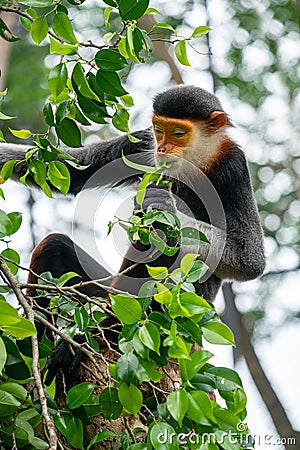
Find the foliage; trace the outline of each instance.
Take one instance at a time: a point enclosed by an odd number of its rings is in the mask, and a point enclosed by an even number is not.
[[[49,314],[59,314],[56,333],[72,340],[76,333],[83,335],[87,343],[82,349],[99,357],[98,335],[102,336],[109,311],[121,330],[114,363],[107,361],[107,387],[99,394],[94,384],[86,382],[75,385],[67,392],[65,408],[59,408],[46,389],[47,409],[57,429],[72,448],[85,449],[84,429],[92,417],[101,414],[110,421],[131,414],[136,417],[146,418],[147,433],[144,442],[135,442],[135,431],[118,436],[123,450],[178,449],[180,444],[189,449],[200,448],[210,450],[220,448],[237,450],[251,445],[251,438],[242,423],[245,417],[246,396],[239,375],[231,369],[213,366],[209,361],[213,355],[202,347],[206,341],[213,344],[234,345],[233,333],[220,319],[212,305],[195,293],[194,285],[205,272],[206,267],[196,254],[187,254],[182,260],[179,269],[169,272],[166,267],[147,267],[151,280],[142,286],[137,298],[123,293],[110,294],[111,312],[105,299],[83,304],[66,283],[77,275],[70,272],[56,281],[49,272],[41,275],[37,293],[50,299]],[[76,160],[59,148],[60,142],[74,148],[82,145],[81,126],[111,122],[114,127],[131,137],[129,127],[129,109],[133,101],[122,83],[132,64],[143,63],[153,48],[151,34],[155,28],[165,29],[175,36],[170,40],[179,63],[189,66],[185,44],[208,33],[208,27],[197,26],[187,38],[179,38],[176,29],[166,23],[157,23],[149,33],[139,27],[138,19],[152,11],[147,0],[105,0],[104,18],[106,27],[112,29],[103,36],[103,44],[81,42],[69,17],[70,5],[81,3],[70,0],[65,4],[48,0],[22,0],[27,9],[19,10],[22,25],[38,46],[49,38],[49,52],[58,58],[48,74],[49,98],[43,109],[47,132],[38,133],[25,129],[11,131],[12,135],[21,139],[34,138],[34,144],[24,161],[8,161],[1,170],[2,183],[10,177],[16,164],[27,163],[27,170],[21,181],[25,183],[29,175],[50,198],[52,187],[66,194],[71,183],[67,165],[76,165]],[[33,345],[35,330],[33,323],[19,314],[1,294],[0,303],[0,367],[1,375],[0,398],[0,432],[2,448],[47,449],[50,444],[36,435],[36,428],[45,418],[42,396],[36,401],[27,383],[32,382],[38,387],[34,360],[36,356]],[[126,230],[131,241],[153,246],[169,256],[175,254],[181,244],[207,243],[206,237],[192,228],[182,228],[179,219],[173,213],[151,209],[144,211],[142,207],[146,190],[151,183],[166,185],[160,170],[145,173],[138,190],[136,201],[141,208],[125,222],[117,221]],[[2,293],[10,293],[13,287],[19,301],[17,290],[20,286],[15,277],[21,257],[9,246],[2,253],[1,260],[11,271],[6,283],[0,288]],[[0,211],[0,237],[6,244],[21,224],[21,215],[15,212],[7,214]],[[170,393],[161,389],[159,383],[168,364],[179,367],[180,377]],[[44,336],[39,345],[39,365],[42,369],[54,345]],[[0,19],[0,35],[10,42],[19,40]],[[92,438],[86,448],[115,435],[104,429]],[[216,389],[227,406],[218,405],[211,393]],[[148,384],[150,395],[144,396],[142,384]],[[168,245],[168,237],[176,238],[176,246]],[[0,120],[10,121],[11,117],[1,113]],[[93,51],[86,57],[85,49]],[[158,230],[164,233],[164,240]]]

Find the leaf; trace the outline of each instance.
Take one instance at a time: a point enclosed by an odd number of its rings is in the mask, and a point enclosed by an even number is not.
[[[50,36],[50,53],[62,55],[72,55],[76,54],[78,49],[78,45],[72,45],[62,44],[58,42]]]
[[[216,383],[217,389],[225,391],[230,391],[234,390],[238,388],[243,388],[242,382],[237,372],[231,369],[224,367],[211,367],[211,368],[207,370],[207,373],[214,376],[216,380]]]
[[[143,403],[143,396],[141,391],[135,385],[131,384],[127,385],[126,383],[121,383],[121,384],[118,390],[118,396],[121,403],[126,410],[131,413],[136,417],[137,417],[139,411]]]
[[[90,449],[93,445],[102,441],[109,438],[116,436],[116,434],[110,431],[106,430],[98,433],[92,438],[87,447],[87,450],[91,450]]]
[[[197,350],[197,351],[191,354],[191,358],[190,360],[186,360],[185,363],[189,380],[193,378],[200,370],[212,356],[214,356],[212,353],[206,350]]]
[[[99,399],[99,408],[100,408],[99,412],[102,413],[105,418],[109,420],[116,420],[121,415],[122,411],[122,406],[118,398],[118,393],[116,388],[108,387],[101,392]]]
[[[7,416],[15,412],[17,409],[21,404],[14,396],[9,393],[4,391],[0,391],[0,417]]]
[[[58,37],[60,39],[65,42],[69,44],[77,44],[78,42],[75,36],[69,17],[63,12],[57,12],[54,17],[52,23],[53,30]]]
[[[0,111],[0,120],[8,120],[16,118],[12,116],[8,116],[3,113]]]
[[[20,318],[20,320],[15,324],[6,326],[2,326],[3,331],[4,331],[10,334],[14,337],[19,338],[24,338],[32,336],[36,334],[37,332],[35,326],[28,319],[24,318]],[[16,376],[12,377],[16,379]]]
[[[50,70],[48,78],[48,82],[49,88],[51,92],[55,99],[56,99],[61,92],[65,89],[67,81],[68,75],[67,69],[65,64],[64,63],[60,63]]]
[[[48,101],[44,106],[43,110],[43,114],[46,122],[48,126],[53,126],[55,125],[53,112],[51,104]]]
[[[177,435],[173,427],[165,422],[159,422],[154,424],[150,431],[150,440],[155,450],[179,450],[179,447]]]
[[[162,374],[158,369],[154,361],[150,360],[141,360],[140,358],[139,362],[139,366],[136,375],[140,382],[141,381],[148,381],[152,380],[156,383],[160,381],[162,377]]]
[[[112,118],[112,123],[116,129],[117,129],[124,132],[129,132],[129,128],[128,124],[129,120],[129,114],[127,110],[123,108],[119,108],[115,113]]]
[[[50,6],[53,2],[53,0],[22,0],[22,4],[32,7],[38,7],[42,8]]]
[[[219,322],[209,322],[209,323],[201,325],[204,338],[209,342],[213,344],[224,345],[231,345],[235,346],[234,336],[232,332],[228,326],[223,323]]]
[[[12,33],[2,19],[0,17],[0,36],[5,40],[8,42],[14,42],[19,40],[21,39],[17,37],[12,34]]]
[[[147,270],[150,276],[155,279],[157,280],[161,280],[165,279],[168,275],[168,269],[165,267],[154,267],[148,266],[146,263]]]
[[[45,16],[41,16],[34,20],[31,27],[31,34],[33,41],[39,45],[46,37],[48,33],[48,25]]]
[[[4,250],[3,250],[1,254],[3,257],[8,258],[8,259],[13,261],[17,264],[21,263],[20,262],[20,257],[18,253],[15,250],[8,248]],[[13,275],[16,275],[18,271],[18,266],[9,261],[5,261],[6,265],[8,266],[11,271]]]
[[[142,343],[147,347],[155,352],[159,355],[160,355],[160,342],[161,344],[160,334],[158,329],[157,326],[152,323],[148,321],[139,329],[139,336]]]
[[[193,38],[200,38],[207,34],[207,33],[212,29],[206,26],[199,26],[195,28],[191,36]]]
[[[182,421],[187,411],[188,407],[188,395],[186,391],[182,389],[181,390],[177,390],[173,392],[167,397],[167,402],[166,400],[168,410],[172,416],[178,423],[181,428],[182,424]]]
[[[81,134],[79,129],[76,123],[72,120],[68,118],[64,118],[60,124],[55,127],[58,136],[63,142],[65,144],[68,146],[77,148],[82,146],[81,138]]]
[[[182,259],[180,263],[180,267],[182,271],[185,275],[187,275],[192,267],[195,259],[200,255],[197,254],[186,254]]]
[[[110,295],[111,302],[113,310],[119,320],[125,324],[134,324],[138,322],[141,318],[142,314],[142,307],[140,303],[135,299],[126,295],[119,294],[115,295]]]
[[[119,7],[120,15],[123,20],[136,20],[140,18],[145,12],[147,9],[149,4],[149,0],[120,0],[119,3]]]
[[[97,84],[100,90],[107,94],[114,95],[118,97],[125,95],[127,92],[121,84],[120,78],[116,72],[106,72],[100,69],[97,71],[96,78]]]
[[[181,41],[175,44],[174,52],[176,57],[181,64],[183,65],[190,66],[190,64],[187,56],[186,47],[186,42],[185,40],[181,40]]]
[[[211,425],[211,422],[215,423],[215,418],[214,420],[213,413],[212,404],[206,392],[200,391],[193,391],[188,394],[188,407],[187,414],[189,418],[197,423],[204,425]]]
[[[120,70],[127,66],[128,64],[126,60],[117,50],[113,49],[100,49],[95,56],[95,61],[98,67],[104,71],[113,72]]]
[[[116,364],[117,376],[120,380],[125,382],[127,383],[134,382],[136,378],[136,372],[139,365],[139,361],[137,357],[133,354],[123,354],[118,360]]]
[[[20,322],[20,316],[19,316],[17,311],[15,308],[5,301],[0,301],[0,326],[7,325],[11,325]]]
[[[203,314],[210,310],[214,309],[213,308],[203,297],[197,295],[197,294],[190,292],[183,292],[180,296],[180,302],[183,307],[186,308],[191,315]]]
[[[66,397],[66,401],[67,407],[71,409],[75,409],[84,404],[90,396],[95,388],[95,384],[88,382],[83,382],[72,387],[68,392]]]
[[[129,167],[133,168],[141,172],[152,173],[156,173],[160,170],[156,167],[143,165],[135,163],[127,158],[123,153],[122,155],[122,159],[125,164]]]
[[[45,165],[42,161],[35,159],[31,159],[28,164],[29,170],[30,172],[33,176],[35,181],[39,186],[43,186],[46,180],[46,169]]]
[[[77,326],[80,331],[82,331],[86,330],[89,324],[90,320],[89,316],[84,307],[76,307],[74,313],[74,319]]]
[[[184,227],[186,228],[182,228],[181,232],[182,238],[182,244],[185,245],[198,245],[202,243],[209,243],[208,239],[206,237],[203,233],[196,229],[192,227]]]
[[[99,98],[91,89],[88,83],[84,73],[81,65],[78,61],[74,67],[71,78],[73,86],[76,91],[76,87],[80,93],[84,97],[96,100],[99,100]]]
[[[1,172],[1,177],[5,180],[6,180],[11,177],[16,161],[17,160],[8,160],[10,161],[6,161],[2,167]]]
[[[49,180],[53,186],[54,186],[61,192],[65,195],[67,194],[70,186],[70,174],[68,168],[62,162],[58,161],[50,161],[48,165],[47,175]]]
[[[4,343],[0,335],[0,376],[2,376],[2,372],[5,365],[6,360],[7,356],[6,348]],[[0,386],[0,390],[2,387],[3,386]]]
[[[176,29],[169,24],[167,23],[162,23],[158,22],[154,24],[151,30],[151,31],[157,28],[159,28],[166,29],[170,31],[176,35],[177,35],[177,33]]]
[[[14,130],[10,128],[9,127],[10,132],[16,137],[22,139],[28,139],[33,134],[28,130],[24,129],[18,130]]]

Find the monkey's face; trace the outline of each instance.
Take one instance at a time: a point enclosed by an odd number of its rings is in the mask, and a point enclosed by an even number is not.
[[[158,162],[172,162],[174,166],[179,164],[180,159],[186,158],[186,153],[190,147],[195,131],[195,127],[192,121],[183,119],[176,119],[155,115],[153,116],[153,128],[157,144],[155,152],[155,156]]]
[[[200,169],[204,171],[217,159],[221,148],[221,143],[224,138],[227,123],[225,113],[214,110],[208,120],[194,119],[178,119],[161,116],[154,114],[152,122],[157,145],[155,151],[155,157],[158,163],[171,162],[170,172],[178,171],[184,165],[184,161],[188,161]]]

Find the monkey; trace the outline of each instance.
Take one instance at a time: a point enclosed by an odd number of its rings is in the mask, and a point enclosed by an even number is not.
[[[249,172],[244,153],[240,147],[228,134],[228,129],[233,125],[216,96],[199,87],[179,85],[156,95],[153,102],[152,128],[139,131],[133,134],[139,142],[131,142],[127,136],[93,144],[77,149],[64,149],[68,153],[76,158],[79,164],[89,166],[81,172],[70,166],[71,181],[70,194],[77,195],[89,179],[101,168],[124,155],[139,156],[146,152],[152,155],[153,164],[168,162],[172,164],[166,170],[166,175],[173,183],[171,188],[155,187],[147,191],[143,204],[145,210],[149,207],[181,214],[182,223],[193,226],[206,235],[210,243],[197,247],[197,254],[209,267],[207,274],[195,284],[196,293],[210,301],[214,300],[224,280],[233,280],[244,281],[256,278],[263,273],[265,265],[263,242],[263,234],[251,184]],[[46,237],[34,250],[31,261],[31,269],[38,274],[48,269],[55,278],[68,271],[75,271],[84,281],[107,276],[107,272],[67,236],[55,233]],[[114,288],[125,290],[132,285],[132,280],[142,280],[148,276],[142,254],[148,250],[147,246],[137,243],[131,245],[120,267],[121,272],[131,267],[134,261],[139,261],[125,276],[116,277],[112,284]],[[26,146],[6,144],[0,144],[0,168],[8,159],[24,159]],[[172,267],[178,260],[177,256],[168,257],[162,254],[154,261],[154,265]],[[15,180],[25,173],[27,163],[23,162],[15,167],[13,176]],[[104,295],[101,289],[93,288],[93,295]],[[36,282],[35,274],[31,273],[28,282]],[[180,249],[180,255],[190,251],[189,249]],[[100,184],[110,182],[105,180],[100,180]],[[140,259],[135,259],[137,250]],[[34,180],[29,180],[29,184],[34,184]]]

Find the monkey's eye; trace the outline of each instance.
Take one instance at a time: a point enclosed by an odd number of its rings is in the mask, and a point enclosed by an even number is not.
[[[186,129],[180,128],[176,128],[174,129],[172,134],[177,137],[184,137],[182,136],[186,135],[187,131]]]
[[[163,129],[159,126],[158,125],[154,125],[154,131],[159,134],[162,134],[163,133]]]

